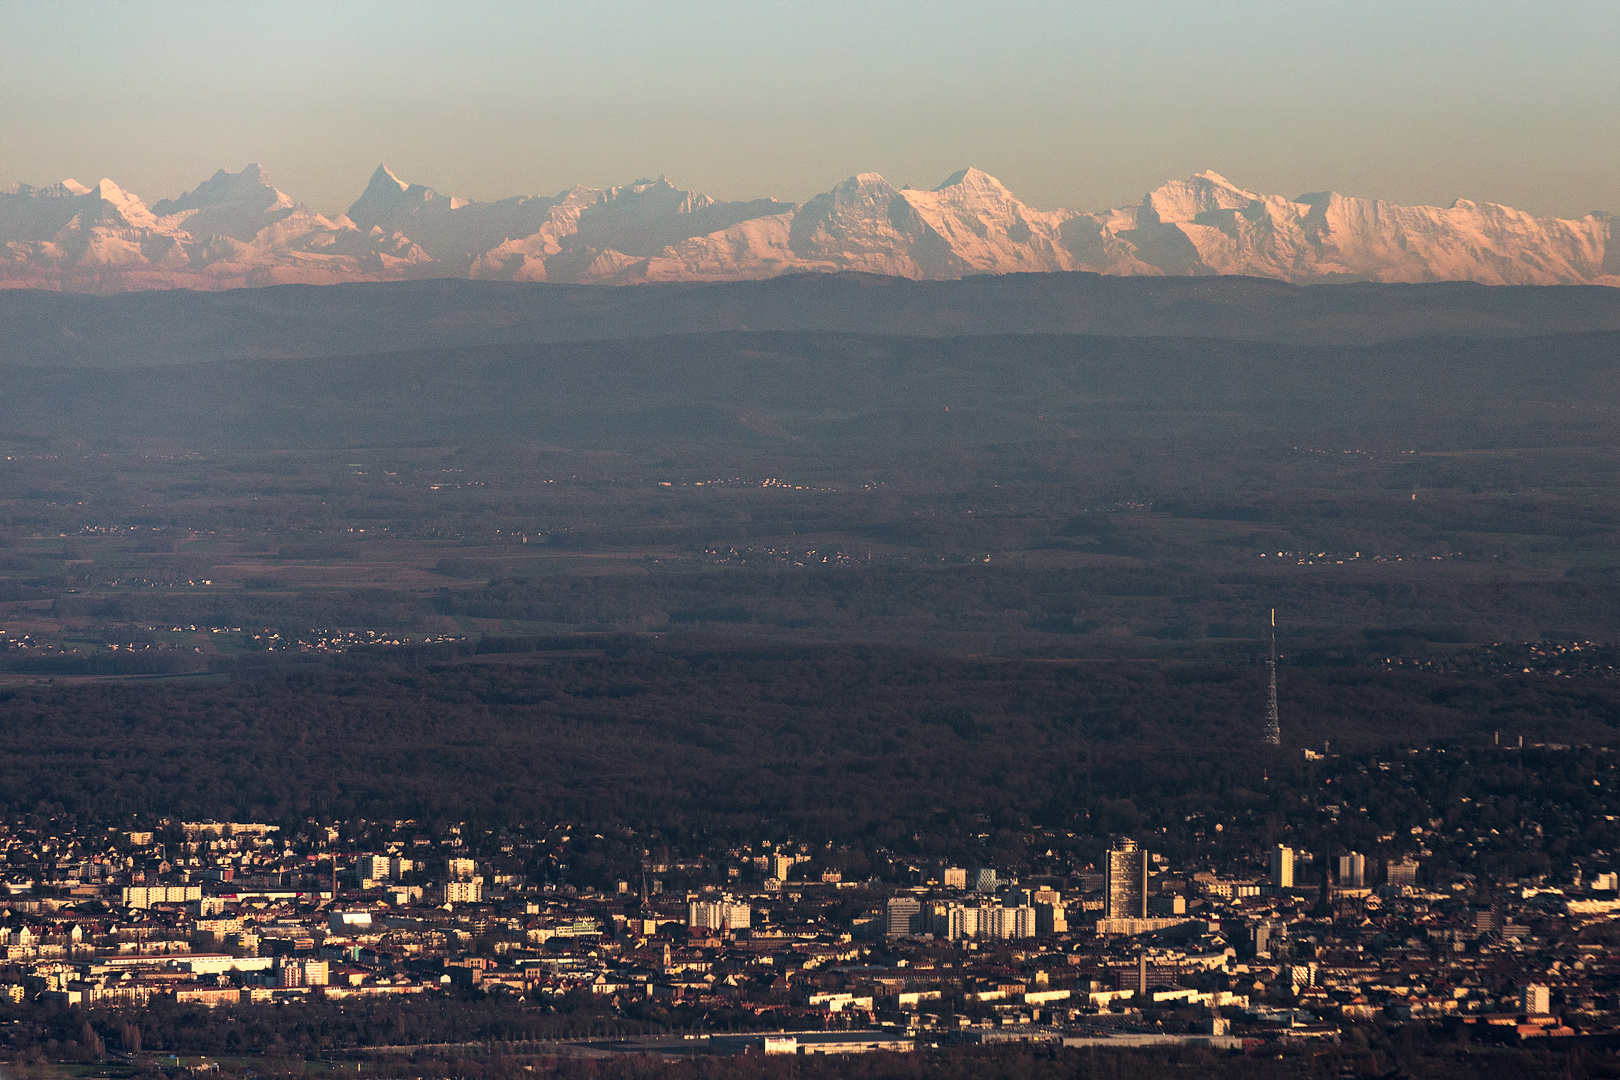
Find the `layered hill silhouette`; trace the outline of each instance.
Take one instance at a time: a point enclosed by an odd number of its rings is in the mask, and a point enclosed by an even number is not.
[[[1405,340],[1362,346],[1320,346],[1199,339],[1036,335],[949,337],[743,331],[597,341],[455,347],[299,360],[246,359],[97,371],[0,364],[0,432],[13,439],[156,440],[165,445],[222,446],[438,445],[499,438],[616,448],[674,442],[816,448],[889,446],[919,450],[965,444],[1017,446],[1045,440],[1198,438],[1213,446],[1231,438],[1283,446],[1308,437],[1387,449],[1485,442],[1494,446],[1611,444],[1620,412],[1620,378],[1612,363],[1620,334],[1612,331],[1519,338]]]
[[[718,332],[848,333],[908,337],[1068,334],[1135,338],[1178,337],[1301,345],[1365,345],[1405,338],[1488,339],[1620,330],[1620,289],[1597,286],[1484,286],[1471,283],[1299,285],[1250,277],[1126,277],[1070,272],[978,276],[942,282],[853,273],[789,275],[765,280],[716,283],[652,283],[633,288],[571,284],[494,282],[450,279],[209,291],[174,289],[91,295],[27,289],[0,290],[0,366],[106,369],[185,365],[225,360],[287,360],[419,350],[625,339]]]
[[[737,281],[806,273],[861,272],[901,278],[939,280],[989,274],[1074,271],[1153,276],[1247,275],[1296,283],[1469,281],[1493,285],[1620,284],[1620,255],[1610,215],[1596,212],[1575,220],[1539,217],[1497,204],[1459,200],[1447,207],[1413,207],[1326,192],[1290,198],[1248,191],[1212,171],[1164,184],[1133,204],[1103,212],[1032,209],[994,178],[974,168],[957,172],[932,190],[896,187],[876,173],[861,173],[800,205],[767,199],[723,203],[660,178],[606,189],[577,186],[559,193],[480,202],[448,196],[379,168],[345,215],[325,218],[276,188],[256,164],[237,173],[219,172],[190,192],[149,205],[107,178],[91,188],[69,179],[44,188],[17,183],[0,193],[0,287],[106,293],[159,288],[207,289],[438,278],[589,284]]]

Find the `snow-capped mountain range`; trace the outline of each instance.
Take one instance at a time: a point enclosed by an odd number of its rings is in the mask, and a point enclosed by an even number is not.
[[[487,203],[445,196],[379,168],[346,214],[331,220],[275,189],[258,165],[234,174],[222,170],[190,192],[148,205],[107,178],[90,188],[69,179],[43,189],[17,183],[0,192],[0,287],[109,292],[161,288],[215,289],[289,283],[317,284],[440,277],[612,284],[753,279],[790,273],[854,271],[926,280],[1019,272],[1082,271],[1142,275],[1241,274],[1305,283],[1346,280],[1401,282],[1467,280],[1490,284],[1620,284],[1620,252],[1611,215],[1596,213],[1574,220],[1538,217],[1496,204],[1458,200],[1448,207],[1412,207],[1324,192],[1289,198],[1246,191],[1211,171],[1163,185],[1137,203],[1101,213],[1033,209],[994,178],[974,168],[954,174],[933,190],[897,188],[875,173],[858,174],[800,206],[768,199],[722,203],[659,178],[608,189],[574,187],[554,196],[520,196]]]

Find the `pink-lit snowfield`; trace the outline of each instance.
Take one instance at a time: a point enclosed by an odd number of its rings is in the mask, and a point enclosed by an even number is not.
[[[44,188],[15,184],[0,194],[0,286],[102,292],[163,288],[213,289],[289,283],[319,284],[432,277],[617,284],[651,281],[726,281],[807,272],[859,271],[918,279],[946,279],[978,274],[1085,270],[1130,275],[1240,274],[1304,283],[1343,280],[1620,285],[1620,250],[1609,214],[1594,214],[1575,220],[1538,217],[1496,204],[1459,200],[1447,207],[1409,206],[1324,192],[1290,198],[1247,191],[1211,171],[1164,184],[1136,203],[1100,213],[1033,209],[986,172],[967,168],[931,190],[895,187],[875,173],[860,173],[800,206],[768,199],[721,203],[658,178],[608,190],[576,186],[558,194],[476,202],[442,195],[380,167],[345,215],[325,218],[275,188],[257,165],[234,174],[222,170],[192,191],[149,205],[108,179],[88,188],[69,179]]]

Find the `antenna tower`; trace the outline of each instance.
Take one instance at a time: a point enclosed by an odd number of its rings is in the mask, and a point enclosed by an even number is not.
[[[1268,662],[1269,674],[1269,693],[1264,736],[1264,742],[1269,745],[1280,745],[1280,729],[1276,674],[1276,658],[1275,609],[1271,609],[1271,648]]]

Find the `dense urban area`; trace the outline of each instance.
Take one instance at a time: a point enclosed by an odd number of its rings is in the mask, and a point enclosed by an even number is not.
[[[786,839],[675,848],[621,828],[610,836],[567,822],[488,828],[407,820],[267,823],[160,820],[109,827],[29,815],[5,823],[0,1045],[24,1062],[62,1056],[89,1063],[209,1068],[253,1052],[380,1060],[410,1052],[487,1054],[495,1043],[511,1053],[579,1056],[896,1053],[994,1045],[1197,1049],[1255,1053],[1376,1053],[1370,1042],[1390,1026],[1414,1025],[1461,1048],[1521,1047],[1543,1039],[1607,1045],[1620,1036],[1620,969],[1611,956],[1620,885],[1608,852],[1595,851],[1528,876],[1501,877],[1426,858],[1491,849],[1502,830],[1458,837],[1441,818],[1376,838],[1375,855],[1340,849],[1186,847],[1176,859],[1119,836],[1091,861],[1075,832],[1028,830],[1020,867],[962,866]],[[1509,808],[1501,821],[1526,848],[1548,833],[1529,807]],[[428,1000],[455,1003],[461,1015],[412,1016]],[[1607,801],[1614,767],[1603,750],[1597,785]],[[187,1019],[186,1010],[222,1010],[243,1022]],[[1327,819],[1367,809],[1323,804]],[[334,1026],[331,1010],[366,1005]],[[1373,761],[1373,774],[1410,766]]]

